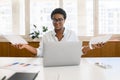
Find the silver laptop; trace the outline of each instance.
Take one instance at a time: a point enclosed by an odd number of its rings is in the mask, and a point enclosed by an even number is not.
[[[43,55],[44,53],[43,57],[44,55],[43,62],[44,67],[49,67],[64,66],[71,66],[78,65],[80,64],[80,60],[82,53],[81,49],[82,43],[80,42],[46,42],[48,43],[43,43],[44,47],[43,45]]]

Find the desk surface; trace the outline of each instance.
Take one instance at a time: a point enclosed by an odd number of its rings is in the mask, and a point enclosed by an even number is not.
[[[7,63],[13,62],[16,61],[31,63],[39,64],[39,67],[40,72],[37,78],[35,79],[38,80],[112,80],[117,79],[119,80],[120,78],[120,57],[113,58],[115,57],[109,58],[83,58],[82,57],[81,62],[79,66],[73,66],[57,67],[50,67],[44,68],[42,62],[42,58],[14,58],[16,57],[12,58],[1,57],[0,60],[0,64],[1,62],[0,66],[2,66],[6,64]],[[11,75],[15,73],[15,71],[6,69],[1,69],[0,67],[0,79],[5,75],[6,75],[8,79]],[[112,68],[107,68],[109,69],[102,68],[98,66],[97,67],[94,63],[96,62],[100,62],[104,64],[108,64],[112,66]],[[29,69],[31,70],[28,70],[28,72],[31,71],[31,72],[33,71],[34,73],[33,69]],[[20,72],[18,71],[20,70],[16,71],[16,72]],[[36,68],[37,70],[38,68],[38,67]]]

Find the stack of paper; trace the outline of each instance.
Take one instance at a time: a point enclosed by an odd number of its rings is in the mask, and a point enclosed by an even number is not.
[[[97,44],[102,42],[103,43],[107,42],[112,36],[113,35],[107,35],[103,36],[100,36],[94,37],[90,40],[89,45],[89,46],[92,50],[92,46],[90,45],[95,44]]]

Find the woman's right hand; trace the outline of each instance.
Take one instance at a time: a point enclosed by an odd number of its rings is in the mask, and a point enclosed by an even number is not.
[[[13,47],[15,47],[19,49],[23,49],[24,48],[36,55],[37,53],[37,49],[33,47],[28,44],[12,44]]]
[[[25,48],[27,44],[12,44],[12,46],[17,47],[15,48],[21,49]]]

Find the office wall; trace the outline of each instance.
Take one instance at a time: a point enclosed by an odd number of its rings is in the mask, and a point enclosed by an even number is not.
[[[115,42],[117,41],[112,41],[107,43],[106,43],[104,47],[99,49],[97,49],[90,51],[85,55],[82,56],[85,57],[120,57],[120,41]],[[34,55],[30,52],[25,49],[20,50],[16,48],[15,48],[8,42],[0,42],[0,57],[32,57],[36,56]],[[29,44],[35,47],[38,47],[39,46],[39,42],[29,42]],[[88,41],[84,41],[83,44],[83,45],[87,45],[88,43]]]

